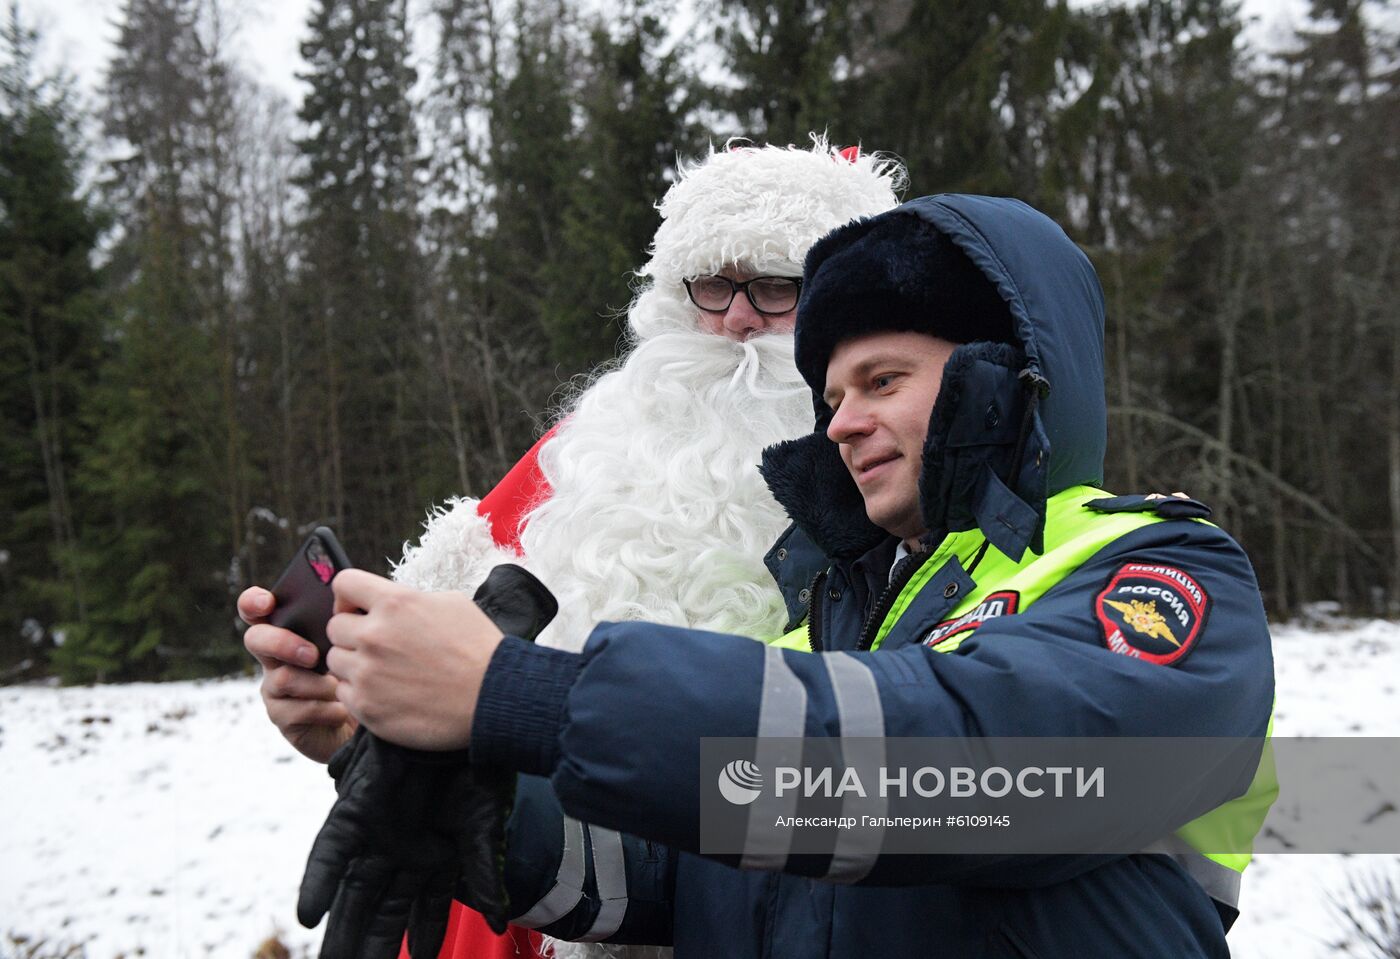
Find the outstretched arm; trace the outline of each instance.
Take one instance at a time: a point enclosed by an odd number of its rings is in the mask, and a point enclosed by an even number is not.
[[[565,812],[578,819],[699,852],[700,738],[770,736],[1263,736],[1272,703],[1272,665],[1268,634],[1247,561],[1238,547],[1216,529],[1193,523],[1172,523],[1125,537],[1073,573],[1022,614],[989,622],[951,654],[916,645],[881,652],[807,654],[763,646],[745,638],[638,623],[602,624],[580,656],[505,639],[434,597],[382,589],[362,579],[343,577],[352,604],[368,610],[363,627],[332,629],[331,669],[349,682],[349,709],[385,736],[418,748],[447,749],[471,743],[475,759],[549,777]],[[1094,597],[1117,570],[1130,563],[1187,567],[1214,603],[1189,656],[1172,665],[1155,664],[1111,649],[1094,611]],[[817,857],[790,857],[763,867],[836,880],[899,884],[958,881],[1019,884],[1049,881],[1092,867],[1093,861],[998,862],[988,857],[880,857],[835,866]],[[1229,799],[1183,786],[1183,822]],[[414,702],[412,689],[435,691]],[[353,648],[341,655],[342,634]]]

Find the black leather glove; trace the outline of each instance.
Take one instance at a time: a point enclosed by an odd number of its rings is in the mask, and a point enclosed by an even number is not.
[[[510,908],[504,886],[505,825],[513,802],[514,775],[507,770],[473,767],[465,752],[423,752],[389,744],[363,727],[330,760],[338,797],[310,852],[298,904],[298,920],[311,929],[330,910],[320,959],[396,959],[406,929],[411,953],[421,959],[433,959],[441,948],[453,897],[480,912],[497,933],[505,931]],[[519,567],[507,564],[494,568],[473,599],[503,632],[532,641],[557,612],[557,603],[539,581]]]

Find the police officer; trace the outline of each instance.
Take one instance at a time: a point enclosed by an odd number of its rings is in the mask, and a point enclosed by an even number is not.
[[[793,588],[793,629],[772,643],[635,622],[597,625],[581,655],[533,646],[502,634],[461,596],[418,593],[364,573],[341,573],[329,661],[347,707],[381,737],[425,750],[471,748],[472,762],[520,771],[505,875],[515,916],[562,938],[588,936],[606,911],[611,941],[674,943],[678,954],[857,956],[871,949],[966,956],[1225,956],[1249,843],[1272,796],[1262,777],[1242,796],[1183,781],[1195,818],[1132,854],[1105,856],[916,857],[859,846],[824,856],[787,856],[784,838],[770,836],[737,863],[699,856],[700,737],[1265,736],[1274,694],[1269,636],[1253,572],[1242,550],[1191,500],[1111,496],[1099,488],[1106,444],[1102,293],[1089,261],[1051,220],[1016,200],[950,195],[923,198],[828,234],[808,255],[797,327],[796,361],[814,396],[816,431],[765,453],[764,477],[795,523],[773,556],[810,539],[833,561],[814,582]]]

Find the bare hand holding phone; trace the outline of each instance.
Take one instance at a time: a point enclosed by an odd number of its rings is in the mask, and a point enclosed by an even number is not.
[[[328,581],[341,569],[351,566],[331,531],[321,526],[301,546],[271,592],[261,587],[250,587],[238,597],[238,615],[251,626],[244,634],[244,645],[265,670],[260,690],[269,718],[287,740],[300,752],[318,762],[327,763],[333,753],[352,736],[358,724],[337,699],[337,679],[324,672],[324,654],[316,642],[326,643],[324,632],[334,598]]]
[[[312,667],[316,673],[326,674],[325,656],[331,645],[326,635],[326,626],[333,614],[334,598],[331,582],[336,574],[353,566],[332,531],[323,526],[316,528],[302,545],[272,587],[275,607],[267,619],[270,624],[289,630],[310,641],[321,654]]]

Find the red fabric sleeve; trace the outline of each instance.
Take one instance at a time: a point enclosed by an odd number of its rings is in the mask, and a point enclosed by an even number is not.
[[[557,425],[543,435],[478,504],[477,513],[488,518],[496,545],[520,552],[519,535],[524,517],[532,507],[550,494],[551,490],[539,467],[538,456],[545,443],[550,440],[558,429]],[[491,932],[480,914],[454,901],[439,959],[540,959],[541,934],[511,925],[505,934],[498,936]],[[411,959],[405,941],[398,959]]]
[[[507,473],[491,491],[480,499],[477,510],[479,515],[488,517],[496,545],[520,552],[519,537],[522,519],[530,508],[549,495],[551,490],[539,467],[538,455],[544,444],[553,437],[558,428],[558,423],[539,439],[531,448]]]

